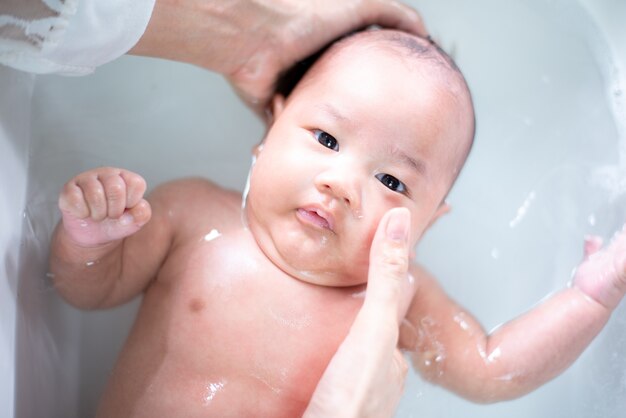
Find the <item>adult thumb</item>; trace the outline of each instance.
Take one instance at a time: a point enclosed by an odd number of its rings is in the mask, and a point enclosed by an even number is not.
[[[414,290],[412,285],[412,281],[408,274],[409,256],[409,247],[410,213],[407,208],[392,208],[382,218],[373,239],[370,252],[370,260],[366,298],[364,304],[364,308],[377,310],[381,314],[387,313],[395,318],[399,316],[403,316]]]

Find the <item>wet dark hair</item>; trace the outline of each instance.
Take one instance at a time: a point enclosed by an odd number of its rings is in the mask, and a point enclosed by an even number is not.
[[[336,43],[359,31],[342,36],[334,40],[327,44],[317,52],[298,62],[284,72],[279,77],[276,83],[275,90],[275,94],[279,94],[286,98],[290,95],[300,81],[309,70],[330,47]]]

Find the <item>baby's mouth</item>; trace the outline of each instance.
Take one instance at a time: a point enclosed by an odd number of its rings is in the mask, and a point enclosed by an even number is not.
[[[334,233],[334,222],[333,218],[331,214],[322,210],[322,209],[310,207],[308,208],[298,208],[297,214],[300,219],[306,223],[311,224],[320,228],[329,230]]]

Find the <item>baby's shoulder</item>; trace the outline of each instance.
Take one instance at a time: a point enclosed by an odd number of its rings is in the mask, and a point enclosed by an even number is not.
[[[169,181],[161,184],[155,188],[151,194],[163,194],[177,198],[196,198],[193,200],[200,200],[203,198],[211,198],[230,195],[239,195],[238,192],[224,188],[208,179],[199,177],[189,177]]]
[[[164,183],[155,188],[148,198],[154,210],[169,218],[173,221],[178,221],[184,223],[195,222],[199,219],[207,219],[227,221],[227,218],[240,219],[239,215],[241,208],[241,194],[236,191],[226,189],[209,180],[202,178],[185,178]]]

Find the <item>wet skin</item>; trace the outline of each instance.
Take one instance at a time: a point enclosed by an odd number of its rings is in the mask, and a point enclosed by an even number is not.
[[[117,305],[143,291],[143,301],[138,317],[109,382],[100,407],[99,417],[126,416],[227,416],[291,417],[301,415],[330,359],[346,335],[363,301],[371,242],[380,220],[386,211],[402,205],[411,212],[410,243],[415,244],[426,228],[446,209],[440,204],[449,186],[453,163],[448,143],[466,126],[457,122],[464,114],[447,80],[440,77],[438,67],[408,65],[409,61],[383,49],[367,50],[356,47],[331,59],[337,65],[324,66],[283,104],[278,97],[274,105],[274,119],[252,171],[244,225],[239,194],[224,190],[205,180],[185,180],[159,186],[149,197],[152,216],[146,224],[128,233],[123,242],[98,240],[94,254],[76,249],[60,227],[55,246],[60,248],[52,263],[60,293],[79,307],[100,308]],[[107,174],[94,175],[83,181],[78,201],[97,199],[97,193],[88,192],[96,181],[111,182]],[[90,240],[78,221],[76,235]],[[208,241],[204,238],[214,230],[222,235]],[[79,279],[91,276],[93,288]],[[125,182],[137,175],[121,174]],[[85,267],[84,260],[99,260]]]
[[[345,336],[360,306],[367,277],[369,251],[374,233],[385,211],[403,205],[411,212],[410,242],[414,245],[425,230],[446,208],[440,204],[449,186],[454,157],[449,150],[453,137],[457,142],[468,125],[457,122],[466,117],[447,80],[440,77],[438,67],[417,67],[383,49],[363,50],[358,47],[332,58],[335,64],[321,69],[284,103],[278,98],[274,105],[274,119],[252,171],[246,210],[247,229],[242,221],[241,196],[202,180],[186,180],[160,186],[150,197],[153,216],[139,232],[126,238],[123,250],[127,260],[135,260],[129,271],[145,270],[144,299],[136,323],[117,364],[102,401],[99,416],[175,416],[184,410],[185,416],[227,416],[291,417],[301,415],[330,359]],[[215,230],[222,235],[209,241],[203,238]],[[419,322],[422,307],[414,314]],[[423,280],[422,291],[429,292]]]
[[[116,365],[101,404],[98,416],[176,416],[183,410],[188,417],[199,416],[239,417],[246,416],[273,417],[292,417],[302,414],[323,371],[345,335],[362,302],[362,286],[339,288],[317,286],[293,279],[270,262],[259,249],[249,231],[242,227],[240,195],[219,189],[205,181],[193,180],[169,184],[157,192],[183,201],[194,202],[184,213],[194,217],[198,210],[206,214],[181,231],[157,277],[147,289],[135,325]],[[204,238],[215,228],[221,235],[208,241]],[[210,216],[212,212],[220,214],[217,218]]]
[[[460,161],[456,156],[470,127],[469,97],[460,95],[457,81],[443,77],[438,66],[414,65],[378,49],[353,49],[334,57],[332,71],[321,70],[283,103],[275,101],[274,121],[253,169],[244,225],[239,194],[222,189],[205,180],[183,180],[162,185],[150,195],[150,206],[140,200],[143,193],[128,193],[133,204],[112,210],[97,211],[77,210],[86,201],[101,201],[99,181],[114,192],[121,183],[136,191],[137,175],[115,169],[88,172],[69,182],[60,200],[64,218],[52,242],[51,268],[58,291],[78,307],[103,308],[118,305],[143,292],[143,304],[102,399],[99,417],[168,417],[172,416],[261,417],[290,417],[302,415],[322,373],[344,337],[362,303],[372,237],[383,214],[393,207],[405,206],[411,214],[410,244],[415,244],[430,225],[447,210],[442,201]],[[472,400],[490,402],[521,396],[557,375],[572,362],[602,327],[626,290],[623,258],[624,234],[608,248],[608,267],[601,263],[603,257],[590,257],[582,266],[573,286],[553,295],[524,315],[487,334],[472,316],[447,296],[433,278],[413,264],[410,268],[418,289],[400,331],[400,345],[412,351],[413,365],[427,378]],[[142,225],[121,225],[118,219],[126,207]],[[607,288],[615,290],[606,304],[602,296]]]

